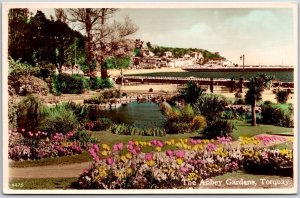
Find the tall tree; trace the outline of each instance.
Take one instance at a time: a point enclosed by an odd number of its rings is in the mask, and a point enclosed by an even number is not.
[[[246,103],[250,104],[251,105],[252,121],[252,126],[256,126],[256,111],[255,113],[256,102],[262,100],[262,93],[265,89],[269,87],[270,83],[271,82],[273,78],[268,76],[264,74],[260,74],[255,77],[251,78],[247,86],[248,90],[246,93],[245,98]]]
[[[69,21],[74,22],[79,22],[81,30],[85,30],[86,35],[87,61],[90,69],[89,76],[95,76],[93,65],[93,61],[96,60],[97,62],[97,67],[101,67],[101,78],[108,78],[107,72],[107,68],[105,63],[105,59],[115,56],[118,57],[126,57],[128,52],[130,52],[129,48],[126,41],[126,37],[136,32],[137,28],[127,16],[123,22],[119,22],[111,20],[117,10],[113,8],[102,8],[96,9],[86,8],[84,9],[67,9],[68,15],[67,17]]]
[[[32,35],[30,32],[30,28],[28,28],[30,21],[30,13],[28,9],[11,9],[9,10],[8,19],[8,55],[14,59],[15,60],[20,59],[22,62],[33,63],[32,55],[33,51],[33,48],[31,44]]]

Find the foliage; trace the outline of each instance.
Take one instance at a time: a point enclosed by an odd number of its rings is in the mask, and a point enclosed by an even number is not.
[[[37,127],[39,124],[40,119],[42,115],[43,106],[40,100],[37,96],[32,95],[28,95],[21,101],[19,103],[17,107],[17,126],[18,128],[27,130],[31,131],[35,131]]]
[[[88,89],[87,85],[88,85],[86,81],[88,80],[84,77],[79,75],[76,75],[60,74],[55,76],[53,81],[54,87],[55,92],[59,93],[70,94],[78,94],[83,93],[85,89]]]
[[[279,126],[288,127],[292,127],[294,126],[292,117],[290,112],[286,112],[280,108],[272,105],[273,104],[263,104],[261,108],[261,120],[259,120],[261,123],[266,124]]]
[[[234,125],[229,122],[225,120],[217,119],[210,122],[208,123],[207,127],[204,128],[202,132],[201,130],[201,134],[203,134],[204,138],[207,139],[214,139],[221,136],[231,136],[232,131],[233,133]]]
[[[208,123],[218,118],[225,109],[225,108],[228,104],[225,98],[224,97],[212,94],[208,94],[201,97],[199,97],[196,102],[194,106],[197,112],[202,115],[205,115],[206,118]]]
[[[105,60],[106,66],[109,69],[126,69],[130,66],[130,62],[131,60],[129,56],[125,58],[112,57]]]
[[[75,115],[77,120],[80,125],[83,125],[84,121],[85,123],[87,119],[86,116],[87,112],[88,112],[86,107],[80,104],[76,104],[75,102],[68,101],[70,102],[60,104],[63,105],[64,105],[66,109],[72,110]]]
[[[276,93],[276,97],[275,97],[278,103],[286,104],[285,103],[287,102],[289,94],[290,94],[288,91],[284,90],[278,90]]]
[[[92,134],[90,134],[85,131],[78,131],[75,133],[74,134],[70,140],[77,141],[79,142],[81,147],[84,148],[88,148],[89,143],[94,143],[97,141],[90,135]]]
[[[41,121],[39,125],[39,129],[48,133],[53,134],[57,132],[59,132],[63,134],[65,134],[78,128],[79,124],[75,114],[73,110],[72,110],[64,104],[58,104],[53,107],[49,107],[44,109],[43,115]]]
[[[100,131],[109,129],[112,125],[113,124],[111,120],[107,118],[98,118],[97,120],[93,122],[94,124],[93,128],[91,129],[94,131]]]
[[[8,103],[8,113],[9,127],[10,129],[14,129],[17,128],[17,116],[18,106],[14,99],[13,100],[10,96],[9,98]]]
[[[198,115],[194,117],[192,121],[192,129],[196,131],[197,131],[204,128],[205,126],[206,128],[206,119],[205,117],[201,115]]]
[[[109,100],[104,99],[103,95],[101,94],[96,95],[98,96],[94,96],[90,98],[86,99],[83,100],[84,104],[100,104],[105,103]]]
[[[191,105],[187,105],[181,109],[175,108],[166,108],[165,111],[167,118],[166,122],[164,124],[164,128],[166,129],[166,133],[169,134],[173,134],[190,133],[198,129],[194,129],[196,126],[198,121],[194,120],[194,125],[193,123],[193,119],[194,119],[196,115]],[[199,119],[201,117],[199,117],[195,119]]]
[[[10,58],[9,61],[9,75],[12,79],[16,79],[21,76],[32,75],[37,73],[38,71],[39,73],[39,68],[35,67],[32,67],[30,64],[26,63],[22,63],[20,59],[19,59],[15,61],[14,59]]]
[[[186,83],[185,87],[180,90],[179,91],[179,97],[185,101],[187,103],[193,105],[195,104],[198,98],[202,96],[203,92],[203,90],[195,83],[190,81]]]
[[[165,136],[166,134],[165,130],[160,128],[140,128],[124,124],[113,124],[111,127],[111,131],[113,134],[124,135],[131,135],[148,136]]]
[[[98,78],[100,77],[95,78],[91,77],[90,82],[90,87],[92,90],[101,89],[109,88],[113,87],[113,85],[110,79],[106,78],[107,79]]]

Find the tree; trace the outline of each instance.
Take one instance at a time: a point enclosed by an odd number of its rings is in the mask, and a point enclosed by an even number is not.
[[[265,89],[269,87],[270,83],[273,78],[268,76],[264,74],[260,74],[255,77],[251,78],[247,86],[248,90],[246,93],[245,98],[246,103],[251,105],[252,121],[252,126],[256,126],[256,111],[255,113],[256,102],[260,101],[262,98],[262,93]]]
[[[193,105],[194,105],[199,97],[203,94],[203,90],[199,87],[198,86],[196,83],[190,81],[186,83],[185,87],[180,90],[179,91],[179,98],[183,99],[186,103]]]
[[[127,53],[134,50],[129,49],[126,41],[126,37],[136,32],[137,28],[127,16],[123,22],[119,22],[113,21],[112,23],[110,19],[111,19],[117,10],[113,8],[99,8],[95,9],[87,8],[85,9],[82,8],[78,9],[68,9],[67,19],[72,22],[80,22],[80,29],[84,29],[86,33],[87,60],[89,66],[89,72],[90,76],[95,76],[93,68],[92,69],[93,60],[97,60],[97,66],[101,68],[101,78],[108,78],[106,65],[104,64],[106,59],[114,56],[119,57],[123,57],[127,56]]]
[[[9,9],[8,20],[8,55],[14,59],[15,60],[21,59],[21,62],[26,62],[31,64],[34,62],[32,58],[33,48],[31,44],[30,45],[32,37],[31,30],[32,29],[28,28],[30,21],[30,14],[28,9]]]

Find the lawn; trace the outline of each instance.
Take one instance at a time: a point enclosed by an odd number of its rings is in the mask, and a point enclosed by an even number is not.
[[[32,178],[29,178],[25,179],[11,179],[9,183],[9,187],[12,189],[24,189],[28,190],[33,189],[37,190],[38,189],[43,189],[52,190],[57,189],[55,190],[69,189],[72,182],[74,182],[78,179],[76,178],[40,178],[36,179]]]
[[[97,139],[99,144],[105,143],[111,146],[112,145],[121,142],[125,144],[130,140],[144,141],[148,141],[154,139],[162,140],[164,141],[174,139],[187,138],[194,137],[196,138],[200,136],[196,133],[190,134],[168,135],[162,137],[144,136],[135,136],[119,135],[113,134],[108,131],[100,131],[98,132],[89,132]],[[235,141],[241,136],[251,137],[260,134],[264,134],[266,133],[271,134],[288,133],[293,134],[293,128],[288,128],[270,125],[258,125],[254,127],[249,123],[245,121],[232,120],[231,122],[236,126],[233,132],[233,137]],[[10,163],[10,167],[19,167],[17,168],[26,167],[38,166],[53,165],[60,165],[67,164],[84,162],[91,161],[92,159],[87,152],[83,152],[83,153],[79,155],[67,156],[56,158],[51,158],[29,161],[18,161]],[[142,151],[147,152],[151,151],[149,146]],[[163,148],[166,149],[174,149],[170,145]]]

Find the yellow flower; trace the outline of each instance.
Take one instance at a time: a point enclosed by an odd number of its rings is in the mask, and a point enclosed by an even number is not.
[[[132,172],[132,168],[128,167],[130,168],[127,168],[126,172],[129,176]]]
[[[110,146],[106,144],[102,144],[102,148],[108,151],[110,150]]]
[[[178,165],[181,165],[183,163],[183,159],[181,158],[177,158],[176,161]]]
[[[127,153],[126,156],[126,158],[131,159],[132,158],[132,154],[131,153]]]
[[[108,152],[107,151],[103,151],[100,153],[104,156],[107,156],[108,154]]]
[[[175,140],[173,139],[170,140],[171,144],[175,144]]]
[[[104,178],[107,176],[107,170],[105,166],[100,166],[98,169],[99,174],[98,172],[98,178],[101,178],[99,179]]]
[[[121,156],[120,160],[121,158],[121,161],[125,162],[124,163],[128,161],[129,160],[125,157],[127,156],[122,155],[124,156]]]
[[[156,149],[155,147],[156,151],[161,152],[161,147],[156,147]]]
[[[153,166],[155,165],[155,161],[154,160],[150,160],[146,162],[148,166],[152,167]]]

